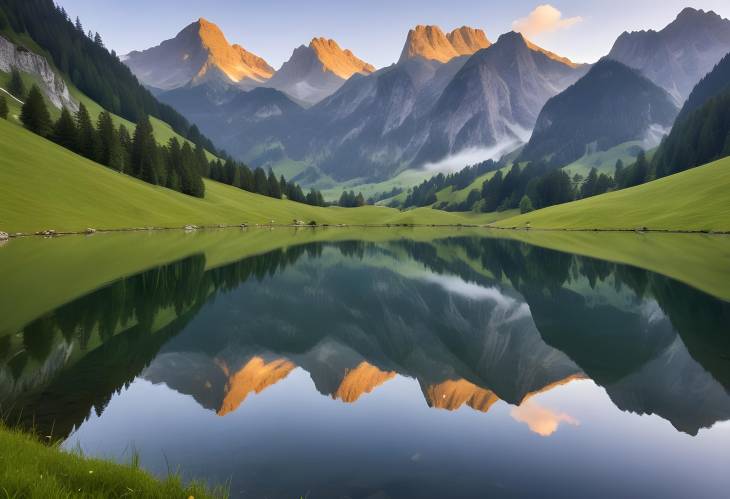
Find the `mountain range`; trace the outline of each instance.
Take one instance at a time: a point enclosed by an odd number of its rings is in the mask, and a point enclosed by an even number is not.
[[[685,8],[674,21],[659,31],[624,32],[617,40],[609,53],[608,57],[639,70],[647,77],[667,90],[679,106],[686,99],[697,82],[714,67],[720,59],[730,51],[730,21],[721,17],[712,11],[708,12],[691,8]]]
[[[548,157],[557,165],[568,164],[593,151],[604,151],[620,144],[632,141],[650,141],[652,130],[658,130],[657,135],[670,128],[677,114],[678,110],[669,94],[636,71],[616,61],[604,59],[591,68],[588,74],[564,92],[550,99],[541,111],[532,135],[521,156],[522,160],[534,160]]]
[[[436,26],[417,26],[408,32],[398,62],[378,70],[327,38],[315,38],[306,46],[299,46],[277,72],[261,59],[235,45],[230,46],[218,28],[201,19],[158,47],[128,55],[126,62],[145,84],[163,90],[158,97],[184,114],[229,153],[256,166],[275,167],[283,163],[298,165],[287,173],[303,184],[328,185],[350,180],[373,181],[386,180],[405,170],[439,162],[450,155],[472,150],[484,155],[499,155],[527,142],[546,103],[582,78],[591,68],[541,48],[516,32],[505,33],[493,45],[482,30],[465,26],[446,33]],[[685,8],[664,30],[621,34],[607,57],[634,69],[668,92],[677,107],[685,100],[694,85],[730,50],[730,22],[714,13]],[[648,132],[645,115],[628,135],[635,136]],[[606,94],[600,105],[608,110],[620,96]],[[606,142],[599,137],[585,137],[586,144],[599,143],[601,151]],[[659,135],[672,121],[663,118],[656,130]],[[609,134],[621,135],[614,127]]]

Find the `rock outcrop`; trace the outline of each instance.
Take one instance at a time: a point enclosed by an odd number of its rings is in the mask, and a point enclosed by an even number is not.
[[[19,71],[34,75],[38,81],[44,94],[50,103],[57,108],[65,107],[74,112],[78,110],[78,104],[71,96],[68,88],[63,79],[59,77],[45,58],[32,52],[23,46],[14,44],[0,35],[0,71],[9,72],[15,66]]]

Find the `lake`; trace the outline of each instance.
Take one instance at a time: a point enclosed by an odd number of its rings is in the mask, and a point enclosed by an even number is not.
[[[730,490],[730,307],[727,290],[729,238],[704,236],[578,235],[572,240],[524,234],[520,240],[473,229],[327,229],[139,233],[14,240],[0,248],[0,274],[5,282],[0,295],[0,407],[8,422],[62,439],[64,448],[128,463],[136,453],[143,467],[162,477],[170,470],[215,484],[228,483],[232,497],[343,497],[354,498],[427,497],[727,497]],[[615,262],[584,255],[610,251]]]

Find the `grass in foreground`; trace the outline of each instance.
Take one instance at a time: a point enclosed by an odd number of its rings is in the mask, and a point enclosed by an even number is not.
[[[704,166],[692,169],[635,187],[545,209],[493,223],[494,227],[509,228],[523,228],[528,226],[535,229],[572,230],[626,230],[641,229],[671,231],[703,231],[730,232],[730,156]]]
[[[158,479],[131,464],[127,466],[107,461],[87,458],[77,453],[64,452],[57,445],[44,445],[29,435],[0,426],[0,497],[17,498],[33,497],[52,498],[69,497],[102,498],[138,497],[153,498],[188,498],[227,497],[226,491],[222,489],[210,490],[198,483],[183,485],[179,477],[173,475],[163,480]]]
[[[202,199],[193,198],[161,187],[151,185],[96,164],[4,120],[0,120],[0,230],[11,233],[53,229],[57,231],[82,231],[88,227],[103,229],[142,227],[181,227],[187,224],[203,225],[268,223],[273,220],[280,224],[289,224],[295,219],[322,224],[398,224],[448,225],[488,223],[497,219],[494,214],[450,213],[425,208],[403,212],[393,209],[373,206],[351,209],[334,207],[322,208],[257,195],[229,186],[210,181],[206,181],[206,197]]]

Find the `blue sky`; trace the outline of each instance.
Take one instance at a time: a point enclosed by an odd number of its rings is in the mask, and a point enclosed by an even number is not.
[[[231,43],[237,43],[263,57],[276,69],[287,59],[296,46],[308,43],[313,36],[333,37],[341,45],[377,67],[387,66],[399,57],[408,29],[417,24],[437,24],[446,31],[464,24],[484,29],[489,39],[495,41],[501,33],[511,30],[516,20],[526,18],[543,2],[522,0],[368,0],[359,1],[310,0],[56,0],[73,18],[78,15],[86,28],[100,32],[107,46],[123,54],[135,49],[147,48],[173,36],[185,26],[202,16],[219,25]],[[616,37],[625,30],[659,29],[671,21],[681,9],[688,6],[714,11],[730,19],[730,0],[554,0],[548,3],[552,8],[538,10],[526,26],[534,31],[531,38],[544,47],[581,62],[593,62],[607,53]]]

